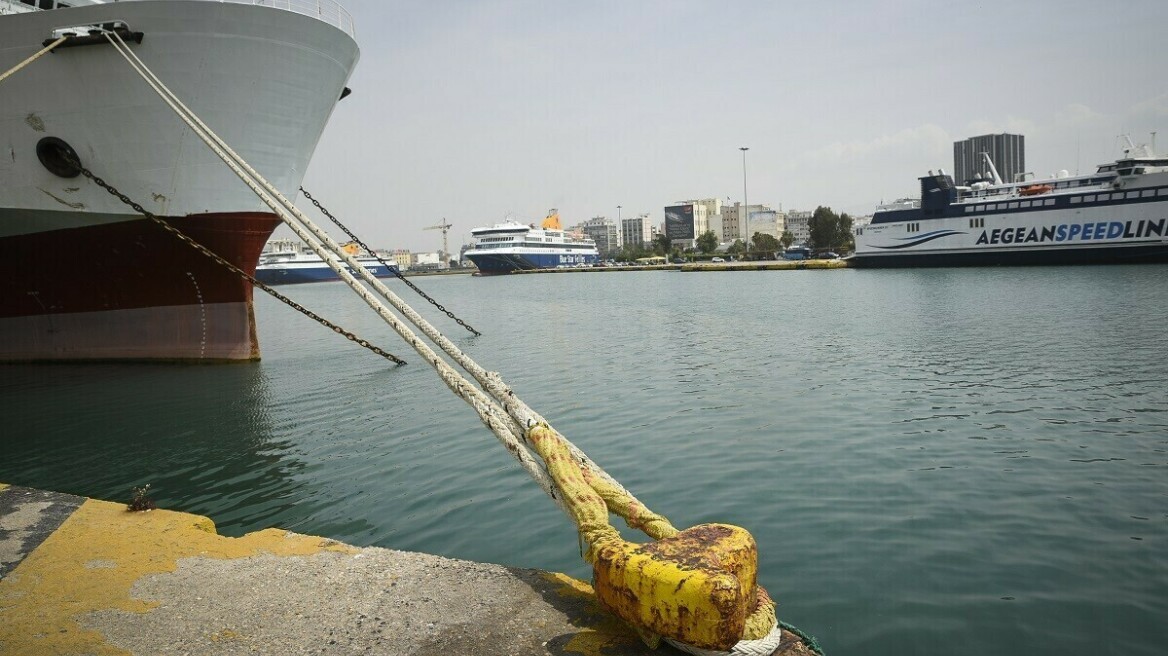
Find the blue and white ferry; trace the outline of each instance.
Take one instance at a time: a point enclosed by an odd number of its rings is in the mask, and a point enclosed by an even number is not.
[[[339,275],[318,255],[312,252],[306,252],[297,244],[278,240],[271,243],[272,249],[262,253],[254,275],[258,281],[270,285],[333,281],[340,280]],[[391,264],[383,264],[375,257],[368,255],[357,255],[356,245],[348,244],[343,247],[352,255],[357,256],[358,263],[379,279],[398,276],[398,268]],[[350,273],[354,273],[351,268],[346,265]]]
[[[855,267],[881,267],[1168,262],[1168,157],[1155,155],[1153,146],[1135,147],[1129,140],[1123,156],[1087,175],[1071,176],[1065,170],[1045,180],[1023,179],[1005,184],[986,155],[990,177],[959,187],[944,170],[920,178],[921,199],[902,199],[877,209],[870,225],[855,229],[856,250],[850,261]]]
[[[471,232],[475,242],[472,248],[465,252],[465,257],[472,261],[482,274],[508,273],[518,270],[564,268],[593,265],[599,261],[598,251],[594,240],[565,231],[561,227],[558,212],[553,208],[544,220],[540,228],[511,221],[488,227],[475,228]]]

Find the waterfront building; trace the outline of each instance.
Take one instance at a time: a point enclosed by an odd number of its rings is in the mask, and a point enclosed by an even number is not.
[[[598,251],[603,258],[615,251],[619,251],[622,245],[622,239],[621,228],[615,222],[603,216],[598,216],[581,223],[578,229],[595,242]]]
[[[765,232],[765,230],[754,229],[751,224],[751,220],[757,219],[764,222],[776,220],[769,214],[776,211],[764,204],[750,204],[745,213],[741,203],[736,202],[732,205],[725,205],[722,210],[723,224],[723,231],[722,240],[727,241],[733,241],[741,238],[745,243],[749,243],[750,238],[754,232]],[[754,216],[762,212],[762,216]]]
[[[623,219],[621,227],[622,244],[644,248],[651,245],[655,233],[655,229],[648,214],[642,214],[633,218]]]
[[[439,252],[431,252],[427,253],[415,253],[411,254],[411,268],[428,270],[431,269],[435,270],[440,268],[441,258]]]
[[[755,231],[770,235],[773,231],[778,230],[776,238],[780,236],[785,226],[786,215],[780,211],[775,210],[764,204],[751,204],[748,209],[748,213],[743,212],[742,203],[736,202],[732,205],[725,205],[722,209],[722,222],[723,228],[722,241],[730,242],[741,239],[748,244]]]
[[[787,211],[785,219],[785,230],[791,233],[793,237],[793,244],[798,245],[807,243],[810,239],[810,235],[809,222],[813,216],[814,211]]]
[[[709,211],[714,205],[707,201],[681,201],[674,205],[664,208],[665,218],[664,231],[670,237],[672,245],[679,248],[688,249],[696,248],[697,238],[709,229]]]
[[[1025,164],[1025,144],[1023,135],[1002,133],[977,136],[954,143],[954,182],[959,185],[965,185],[979,176],[983,179],[993,179],[982,153],[988,153],[1001,179],[1006,182],[1013,182],[1018,175],[1026,171]]]
[[[400,270],[405,270],[409,269],[412,262],[412,253],[407,249],[394,249],[391,254],[392,260]]]
[[[761,206],[763,208],[756,210],[752,209],[749,214],[749,218],[747,224],[749,237],[752,238],[757,233],[773,236],[776,240],[780,238],[785,227],[785,216],[782,212]]]

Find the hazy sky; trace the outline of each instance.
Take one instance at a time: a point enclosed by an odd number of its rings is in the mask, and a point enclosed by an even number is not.
[[[556,206],[567,226],[601,214],[613,218],[648,213],[660,223],[664,206],[686,198],[743,198],[742,146],[747,146],[748,200],[790,210],[830,206],[838,212],[869,214],[880,200],[917,194],[917,178],[929,169],[953,168],[952,141],[1003,130],[1026,135],[1026,168],[1041,175],[1064,169],[1085,171],[1118,155],[1121,133],[1140,143],[1160,129],[1157,150],[1168,151],[1168,1],[1123,2],[790,2],[782,0],[637,0],[568,2],[555,0],[341,0],[355,21],[362,57],[349,85],[354,93],[338,105],[306,176],[305,186],[374,247],[432,251],[441,247],[441,233],[421,228],[449,220],[451,250],[469,240],[469,229],[511,217],[529,223]]]

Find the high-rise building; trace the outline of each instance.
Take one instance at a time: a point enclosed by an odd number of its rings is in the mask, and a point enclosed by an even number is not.
[[[982,154],[987,152],[1003,182],[1013,182],[1016,176],[1026,171],[1025,164],[1025,144],[1023,135],[1002,133],[978,136],[954,143],[954,182],[959,185],[967,184],[978,176],[992,181],[992,176]]]
[[[622,245],[621,236],[621,228],[615,222],[603,216],[598,216],[584,222],[579,226],[581,231],[594,241],[601,256],[607,256],[613,252],[620,250]]]
[[[677,205],[664,207],[665,221],[665,232],[670,238],[673,246],[683,248],[696,248],[696,239],[709,229],[709,212],[714,205],[707,201],[681,201]]]
[[[785,230],[791,233],[793,237],[793,245],[802,245],[806,243],[810,240],[810,233],[809,224],[810,220],[813,216],[813,211],[789,211],[786,213]]]
[[[654,234],[653,226],[650,218],[648,214],[642,214],[634,218],[623,219],[621,227],[622,233],[622,243],[630,246],[645,247],[651,244]]]

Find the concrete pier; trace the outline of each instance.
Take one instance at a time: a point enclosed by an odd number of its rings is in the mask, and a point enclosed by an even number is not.
[[[597,606],[590,585],[562,574],[512,568],[373,547],[358,548],[324,538],[269,528],[237,538],[218,535],[207,517],[165,510],[129,512],[125,505],[0,483],[0,655],[314,654],[378,654],[621,655],[679,653],[664,645],[654,652],[645,647],[632,630]],[[788,631],[775,656],[802,656],[814,653]]]

